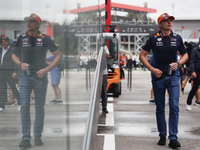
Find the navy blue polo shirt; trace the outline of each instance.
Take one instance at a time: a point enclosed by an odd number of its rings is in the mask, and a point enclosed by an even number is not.
[[[39,79],[41,79],[37,76],[36,72],[46,67],[46,56],[47,50],[51,50],[49,51],[53,52],[57,50],[58,50],[54,43],[49,36],[45,35],[40,32],[34,36],[29,36],[27,31],[25,34],[19,36],[17,40],[16,47],[14,51],[14,54],[16,54],[16,56],[21,58],[21,62],[24,63],[30,64],[30,69],[31,75],[29,75]],[[27,75],[26,71],[22,71],[21,69],[21,76]]]
[[[183,54],[187,53],[187,52],[183,44],[182,38],[178,34],[174,33],[171,30],[171,34],[167,36],[164,36],[159,30],[159,32],[154,34],[149,37],[143,48],[143,50],[147,51],[148,53],[151,49],[153,52],[153,64],[152,64],[154,68],[157,68],[163,72],[161,78],[155,78],[154,74],[153,77],[153,81],[161,79],[167,76],[169,76],[168,74],[168,70],[169,64],[171,64],[173,62],[177,62],[178,54],[178,50],[182,56]],[[172,71],[172,75],[179,75],[179,67],[176,71]]]

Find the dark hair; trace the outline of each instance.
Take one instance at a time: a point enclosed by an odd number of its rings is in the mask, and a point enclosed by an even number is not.
[[[7,37],[2,37],[1,41],[2,39],[2,41],[5,40],[10,43],[10,39]]]

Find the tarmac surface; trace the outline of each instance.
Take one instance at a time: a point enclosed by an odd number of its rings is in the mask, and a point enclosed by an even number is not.
[[[53,104],[49,103],[50,101],[54,99],[54,94],[52,86],[51,88],[50,80],[51,78],[49,73],[48,76],[49,81],[47,94],[46,98],[45,113],[45,120],[43,133],[42,140],[44,144],[43,146],[35,146],[32,137],[31,141],[31,145],[33,145],[28,149],[35,150],[66,150],[67,146],[67,125],[66,118],[67,114],[66,99],[66,78],[62,77],[61,79],[61,83],[60,87],[62,90],[62,99],[64,100],[63,104]],[[21,128],[21,124],[20,111],[17,110],[19,106],[15,105],[17,106],[6,106],[5,110],[2,112],[0,112],[0,119],[1,117],[0,126],[0,150],[20,150],[24,148],[19,148],[19,144],[22,140]],[[30,113],[31,111],[31,136],[33,137],[33,131],[34,115],[35,111],[34,106],[35,106],[33,102],[31,102]]]
[[[149,104],[151,86],[150,71],[132,71],[132,89],[127,89],[127,75],[125,79],[126,80],[122,80],[122,95],[118,98],[114,98],[113,101],[108,103],[113,104],[113,111],[114,121],[114,125],[106,125],[105,121],[109,114],[105,115],[107,116],[101,114],[99,117],[99,121],[97,137],[96,141],[95,150],[107,150],[110,145],[105,147],[106,142],[105,137],[108,135],[114,135],[114,146],[112,146],[112,150],[166,150],[170,149],[168,146],[169,141],[168,138],[165,146],[161,146],[157,145],[159,138],[156,123],[155,108],[156,110],[155,104]],[[179,106],[180,110],[179,117],[179,126],[178,141],[182,144],[180,150],[200,150],[200,145],[199,141],[200,139],[200,123],[199,119],[200,107],[192,105],[192,111],[186,111],[186,101],[191,85],[187,82],[184,95],[180,95],[180,102]],[[169,111],[168,98],[166,93],[166,104],[165,111],[166,121],[168,122]],[[125,76],[127,73],[125,71]],[[194,103],[194,97],[193,102]]]
[[[101,105],[99,109],[99,122],[95,146],[95,150],[106,150],[105,136],[110,135],[114,136],[114,143],[109,150],[165,150],[169,149],[168,144],[169,140],[167,140],[167,145],[163,146],[158,146],[157,143],[159,139],[157,130],[155,114],[155,104],[149,104],[151,84],[150,75],[150,71],[144,71],[138,70],[133,72],[132,77],[132,90],[127,89],[127,75],[125,79],[126,80],[121,80],[122,84],[122,95],[117,98],[112,98],[111,94],[108,99],[113,99],[113,101],[108,101],[109,107],[112,103],[112,109],[108,108],[109,114],[104,116],[101,112]],[[62,90],[62,94],[63,104],[51,104],[50,101],[54,99],[54,93],[50,83],[49,82],[46,100],[45,111],[45,118],[44,129],[42,138],[44,145],[39,147],[34,145],[33,138],[31,141],[32,146],[28,149],[35,150],[81,150],[85,129],[90,101],[91,91],[91,87],[93,84],[94,71],[91,71],[91,86],[86,87],[86,74],[84,70],[78,72],[75,70],[71,70],[62,77],[60,86]],[[200,146],[199,142],[200,138],[200,123],[199,119],[200,107],[192,105],[192,111],[186,111],[185,102],[190,89],[190,84],[187,84],[185,90],[185,94],[180,96],[180,107],[179,130],[178,137],[182,147],[178,149],[185,150],[199,150]],[[0,112],[0,150],[22,150],[18,147],[22,137],[21,132],[21,126],[20,113],[17,109],[17,106],[6,106],[5,112]],[[167,102],[168,97],[166,95],[166,120],[168,121],[169,108]],[[31,104],[31,113],[32,125],[34,121],[34,104]],[[51,77],[52,76],[48,75],[49,80],[50,82]],[[114,117],[110,120],[108,120],[109,117]]]

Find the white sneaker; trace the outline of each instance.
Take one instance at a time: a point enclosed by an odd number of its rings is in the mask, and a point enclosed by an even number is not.
[[[18,108],[19,112],[21,109],[21,105],[19,105]]]
[[[191,105],[186,104],[186,108],[188,111],[192,110]]]
[[[0,112],[3,112],[4,110],[4,109],[0,107]]]

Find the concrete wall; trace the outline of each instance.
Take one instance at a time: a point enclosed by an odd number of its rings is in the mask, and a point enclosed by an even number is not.
[[[189,41],[187,40],[197,42],[199,40],[200,36],[200,20],[189,19],[187,20],[188,19],[183,20],[177,19],[173,21],[172,27],[173,31],[177,33],[182,36],[184,42],[185,41]]]
[[[25,21],[15,20],[0,20],[0,26],[1,34],[5,34],[5,36],[9,37],[11,39],[17,39],[18,36],[26,32],[27,30],[26,26],[26,22]],[[42,21],[41,25],[40,30],[42,33],[46,34],[46,21]]]

